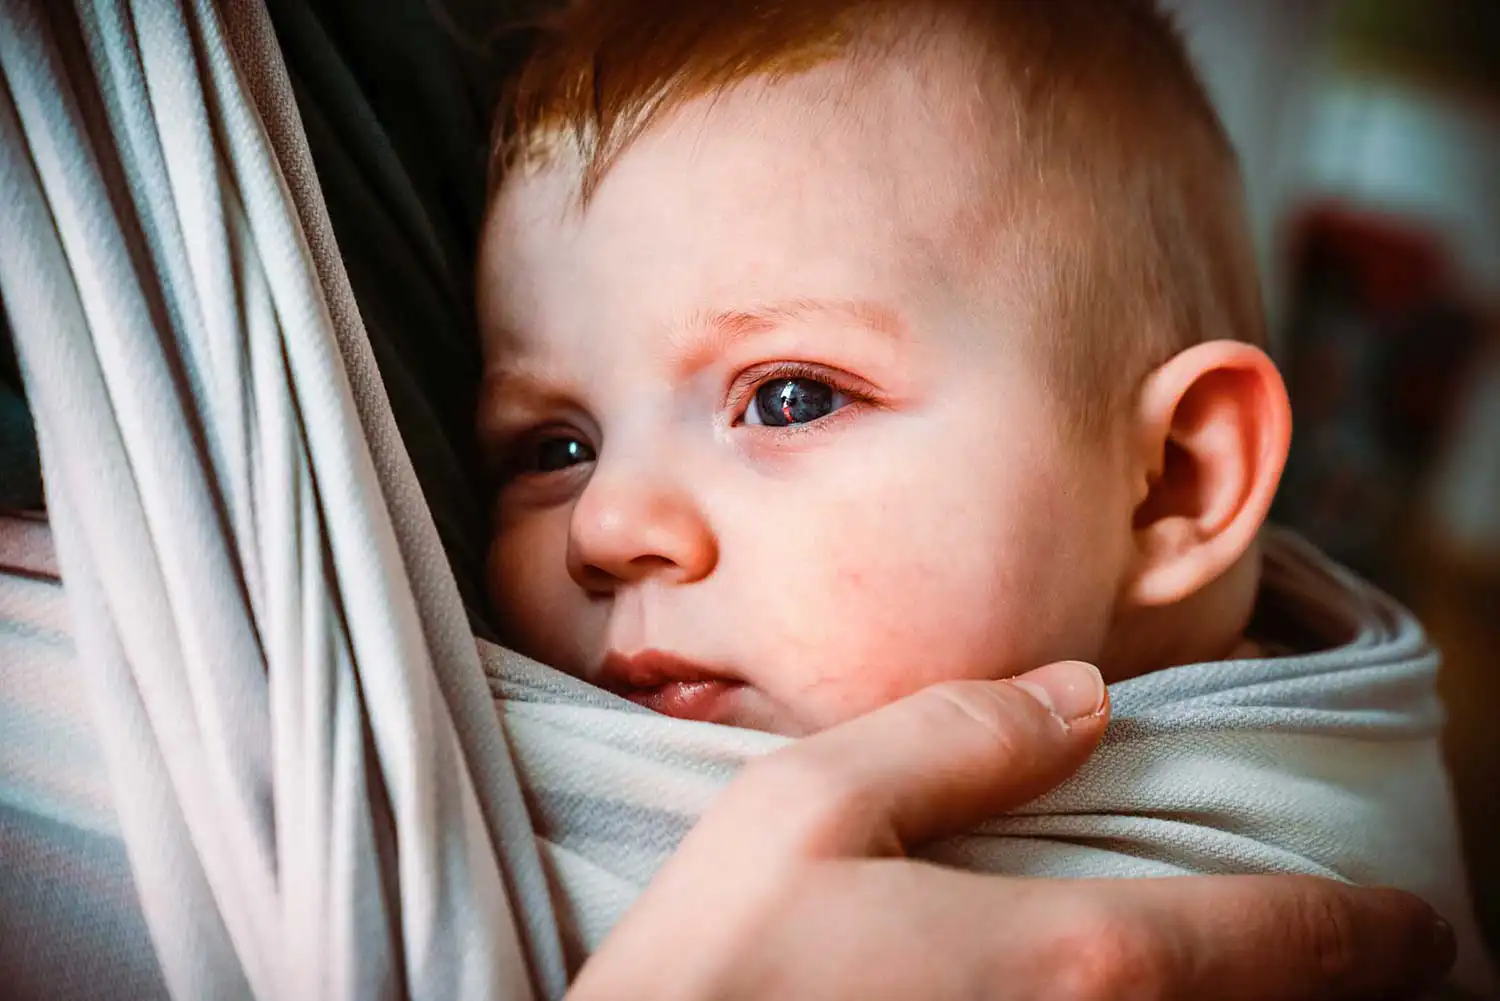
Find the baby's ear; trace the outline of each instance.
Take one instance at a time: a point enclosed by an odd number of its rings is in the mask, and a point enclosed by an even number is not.
[[[1214,341],[1191,347],[1148,375],[1135,408],[1136,474],[1140,501],[1134,512],[1135,566],[1124,599],[1135,607],[1157,607],[1177,603],[1222,576],[1248,551],[1265,520],[1280,481],[1290,443],[1291,416],[1286,387],[1276,367],[1264,351],[1239,341]]]

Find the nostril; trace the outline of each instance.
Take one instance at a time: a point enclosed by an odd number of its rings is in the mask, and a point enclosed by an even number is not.
[[[645,554],[630,558],[619,564],[605,565],[598,563],[580,563],[576,577],[581,587],[592,595],[605,596],[612,594],[620,587],[629,582],[669,573],[677,568],[677,564],[669,558],[653,554]]]
[[[667,557],[655,554],[647,554],[634,557],[629,562],[632,569],[638,572],[655,572],[670,569],[677,566],[676,562]]]

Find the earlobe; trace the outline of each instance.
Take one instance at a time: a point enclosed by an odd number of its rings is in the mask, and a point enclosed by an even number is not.
[[[1148,376],[1139,395],[1135,415],[1138,442],[1137,475],[1143,497],[1134,512],[1135,565],[1123,598],[1134,607],[1160,607],[1178,602],[1220,577],[1250,549],[1268,513],[1284,468],[1291,435],[1290,407],[1284,382],[1271,359],[1259,348],[1241,342],[1215,341],[1194,346],[1176,356]]]

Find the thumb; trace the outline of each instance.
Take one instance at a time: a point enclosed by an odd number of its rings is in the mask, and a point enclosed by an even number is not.
[[[1068,778],[1090,756],[1106,729],[1108,693],[1096,668],[1080,662],[1058,662],[1010,680],[949,682],[931,687],[797,743],[752,765],[733,795],[761,829],[763,844],[790,847],[806,857],[865,857],[903,854],[923,843],[967,830],[988,818],[1035,798]]]

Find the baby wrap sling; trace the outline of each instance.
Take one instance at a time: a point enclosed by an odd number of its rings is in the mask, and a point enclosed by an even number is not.
[[[394,418],[335,243],[278,43],[261,0],[0,0],[0,286],[37,427],[51,523],[9,517],[0,530],[0,975],[23,991],[49,959],[80,968],[45,971],[50,996],[299,999],[554,997],[744,760],[783,744],[779,737],[662,718],[475,638]],[[1115,721],[1103,748],[1077,779],[1019,812],[930,852],[950,864],[1021,875],[1112,876],[1289,871],[1407,886],[1454,921],[1464,949],[1455,983],[1479,993],[1488,986],[1464,891],[1437,739],[1436,656],[1405,612],[1288,537],[1275,538],[1268,561],[1267,587],[1345,643],[1335,654],[1183,667],[1114,686]]]

